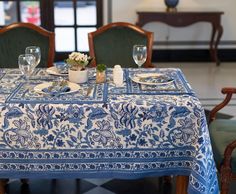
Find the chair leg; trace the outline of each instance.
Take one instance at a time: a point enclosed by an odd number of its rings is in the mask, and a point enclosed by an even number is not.
[[[230,180],[231,182],[232,174],[231,167],[229,166],[222,165],[220,169],[220,178],[221,190],[221,194],[228,194],[229,190]]]
[[[172,177],[170,176],[164,176],[163,179],[164,179],[164,183],[170,184],[172,180]]]
[[[21,183],[24,184],[28,184],[29,183],[29,179],[21,179]]]
[[[187,176],[176,176],[176,194],[186,194],[189,192],[187,192],[189,177]]]
[[[0,194],[5,194],[5,185],[8,183],[8,179],[0,179]]]
[[[10,179],[1,179],[1,181],[2,181],[4,185],[8,184],[9,180]]]

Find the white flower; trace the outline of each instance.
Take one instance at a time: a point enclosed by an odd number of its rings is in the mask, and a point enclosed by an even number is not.
[[[76,56],[76,52],[72,52],[69,56],[69,59],[74,60]]]
[[[78,52],[73,52],[69,55],[69,59],[81,62],[88,62],[89,58],[88,55]]]
[[[85,68],[86,64],[87,66],[91,60],[91,57],[85,54],[78,52],[72,52],[69,56],[69,57],[70,58],[66,59],[66,61],[69,65],[70,69],[76,70]]]

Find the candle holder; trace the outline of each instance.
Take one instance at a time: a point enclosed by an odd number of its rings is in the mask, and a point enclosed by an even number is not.
[[[96,70],[96,83],[104,83],[106,80],[106,65],[102,64],[98,64]]]

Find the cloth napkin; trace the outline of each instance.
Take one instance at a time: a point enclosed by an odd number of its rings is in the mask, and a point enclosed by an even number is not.
[[[52,86],[42,89],[42,91],[50,95],[51,96],[56,97],[61,95],[62,94],[70,91],[70,87],[66,86],[63,86],[59,87],[61,86],[57,86],[53,87]]]

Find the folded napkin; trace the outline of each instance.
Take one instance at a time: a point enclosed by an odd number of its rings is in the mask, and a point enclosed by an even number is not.
[[[166,84],[170,82],[171,82],[175,81],[171,78],[165,75],[158,74],[154,75],[156,74],[149,74],[151,75],[145,74],[136,74],[137,79],[141,82],[145,83],[160,84]]]
[[[173,91],[173,92],[175,91],[178,92],[176,91],[180,92],[181,90],[176,87],[175,84],[171,84],[155,85],[149,85],[141,84],[141,87],[142,91],[163,91],[161,92]]]
[[[43,92],[49,94],[54,97],[55,96],[59,96],[64,93],[69,92],[71,90],[66,81],[62,80],[64,81],[54,82],[53,81],[52,85],[46,88],[42,89]]]

